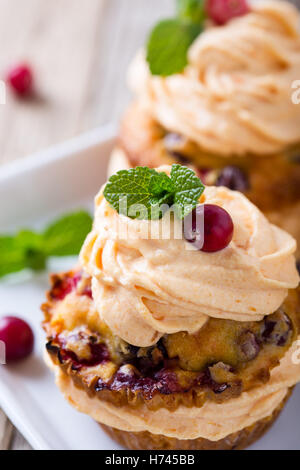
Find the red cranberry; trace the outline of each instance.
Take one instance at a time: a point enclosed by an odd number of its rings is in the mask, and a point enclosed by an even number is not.
[[[207,12],[209,16],[216,24],[220,25],[224,25],[233,18],[236,17],[242,16],[250,12],[250,8],[248,4],[247,0],[207,0],[206,5]]]
[[[84,367],[94,367],[107,361],[110,359],[109,352],[106,345],[99,342],[97,337],[92,335],[88,337],[83,331],[69,336],[68,337],[58,336],[47,343],[46,348],[49,353],[57,356],[62,365],[68,360],[72,362],[72,370],[80,370]],[[75,352],[68,349],[68,341],[71,340],[78,343],[82,342],[86,344],[87,342],[90,350],[90,356],[88,359],[80,358]]]
[[[248,178],[244,171],[237,167],[233,166],[226,166],[222,171],[217,179],[216,186],[224,186],[232,190],[243,192],[247,191],[250,187]]]
[[[115,391],[123,390],[127,388],[134,392],[141,392],[146,399],[152,399],[155,393],[159,392],[164,395],[170,395],[170,394],[184,391],[184,388],[180,384],[175,373],[171,371],[163,369],[152,375],[146,376],[142,376],[136,371],[130,368],[126,364],[121,367],[114,377],[112,381],[108,384],[103,383],[102,379],[99,379],[95,386],[95,390],[98,392],[107,389]]]
[[[58,279],[52,289],[51,293],[51,297],[56,300],[64,300],[65,297],[69,294],[75,290],[82,277],[80,272],[78,273],[77,273],[72,276],[67,276],[63,279]]]
[[[82,359],[77,356],[73,351],[66,350],[64,349],[60,351],[60,356],[63,361],[72,360],[72,370],[80,370],[85,367],[94,367],[108,361],[110,357],[107,348],[104,344],[99,343],[95,344],[90,343],[90,347],[91,355],[90,359]]]
[[[232,240],[234,228],[232,219],[228,212],[222,208],[216,205],[207,204],[205,205],[199,206],[190,214],[185,218],[184,225],[184,235],[186,240],[191,243],[199,250],[206,252],[217,252],[227,247]]]
[[[10,70],[7,76],[7,80],[16,94],[23,97],[28,95],[32,92],[33,86],[33,74],[31,68],[24,64],[13,68]]]
[[[154,378],[158,381],[156,385],[158,391],[163,394],[168,395],[174,393],[180,392],[183,388],[178,381],[176,374],[174,372],[162,369],[162,370],[155,374]]]
[[[0,340],[4,342],[6,351],[6,358],[7,362],[20,360],[25,358],[31,354],[33,350],[34,340],[34,336],[32,330],[28,324],[24,321],[18,318],[9,316],[0,319]]]

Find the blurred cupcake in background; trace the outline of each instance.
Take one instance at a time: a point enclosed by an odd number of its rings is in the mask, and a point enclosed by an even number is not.
[[[157,64],[150,63],[154,56],[163,58],[158,44],[154,44],[146,57],[145,50],[139,53],[130,68],[129,81],[135,97],[122,122],[117,148],[112,157],[112,168],[144,165],[156,167],[162,164],[180,163],[193,167],[207,185],[225,186],[230,189],[241,191],[275,223],[289,232],[300,242],[300,105],[292,104],[292,82],[300,77],[300,16],[298,10],[288,2],[271,0],[248,4],[243,0],[232,2],[224,0],[206,0],[206,19],[204,29],[189,29],[190,36],[195,36],[187,51],[187,64],[180,73],[174,73],[167,67],[157,70]],[[198,21],[200,15],[187,10],[180,13]],[[169,38],[178,20],[166,22],[170,30]],[[162,26],[158,25],[155,33],[157,37]],[[166,52],[165,64],[171,64]],[[195,3],[179,1],[179,5]]]

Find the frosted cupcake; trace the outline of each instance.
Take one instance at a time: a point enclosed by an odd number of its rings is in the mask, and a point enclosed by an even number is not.
[[[57,385],[71,405],[100,423],[104,430],[121,444],[131,449],[240,449],[248,446],[262,435],[276,419],[300,377],[300,365],[297,359],[297,343],[300,325],[299,278],[294,257],[296,242],[290,235],[268,222],[264,215],[241,193],[222,187],[203,187],[192,171],[176,165],[155,171],[141,168],[115,174],[96,197],[94,226],[82,249],[79,268],[71,272],[52,276],[52,286],[43,309],[45,316],[44,326],[48,337],[47,352],[56,374]],[[120,180],[130,197],[136,187],[144,187],[143,204],[148,205],[146,192],[155,194],[159,199],[182,201],[187,192],[194,209],[185,216],[184,237],[149,237],[149,233],[160,233],[170,212],[163,212],[157,220],[140,219],[122,214],[114,196]],[[190,216],[202,211],[205,225],[203,233],[196,230]],[[169,218],[172,235],[182,222],[176,213]],[[120,236],[120,227],[129,236]],[[134,201],[141,200],[141,194]]]
[[[241,191],[266,214],[270,220],[288,231],[300,242],[300,106],[292,102],[292,83],[300,78],[300,15],[295,7],[284,1],[263,0],[247,6],[246,1],[233,2],[239,6],[238,16],[230,19],[225,15],[222,25],[209,24],[190,46],[187,55],[187,65],[181,73],[165,76],[151,74],[144,52],[140,53],[130,68],[129,81],[136,98],[123,119],[118,146],[113,158],[129,166],[146,165],[152,167],[176,162],[192,166],[207,184],[226,186],[230,189]],[[212,15],[218,23],[222,23],[219,11],[212,10]],[[221,0],[206,0],[209,5],[231,3]]]

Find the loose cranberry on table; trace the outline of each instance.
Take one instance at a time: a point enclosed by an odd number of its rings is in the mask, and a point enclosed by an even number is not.
[[[242,16],[250,12],[250,8],[247,0],[207,0],[206,5],[207,12],[209,17],[218,25],[224,25],[233,18],[237,17]]]
[[[30,67],[26,64],[22,64],[12,68],[7,75],[7,81],[16,94],[22,97],[28,96],[32,93],[33,89],[33,73]]]
[[[6,354],[6,361],[9,362],[20,360],[25,358],[31,354],[33,350],[34,342],[34,336],[31,327],[23,320],[19,318],[11,316],[0,318],[0,341],[4,342],[5,346]]]
[[[187,241],[194,244],[195,248],[204,252],[214,252],[221,251],[229,245],[233,237],[234,227],[232,219],[228,212],[219,206],[210,204],[199,206],[185,218],[184,225],[184,236]],[[204,223],[204,227],[200,226]]]

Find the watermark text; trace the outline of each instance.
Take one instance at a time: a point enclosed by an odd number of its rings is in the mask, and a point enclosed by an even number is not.
[[[291,98],[293,104],[298,105],[300,104],[300,80],[294,80],[291,86],[293,90],[295,90],[292,94]]]
[[[296,343],[297,348],[294,352],[292,356],[292,363],[295,365],[300,365],[300,341],[299,339]]]
[[[139,239],[148,240],[181,240],[185,238],[190,243],[185,245],[187,250],[193,249],[193,245],[199,249],[203,248],[204,240],[204,206],[198,206],[197,211],[193,210],[193,206],[189,205],[179,206],[175,204],[171,206],[167,204],[148,206],[141,204],[137,204],[127,205],[127,196],[122,196],[119,201],[119,208],[118,212],[121,217],[117,217],[112,220],[112,230],[115,240],[135,240]],[[130,221],[134,219],[134,224]]]
[[[2,341],[0,341],[0,365],[5,365],[6,363],[6,346],[4,342]]]

